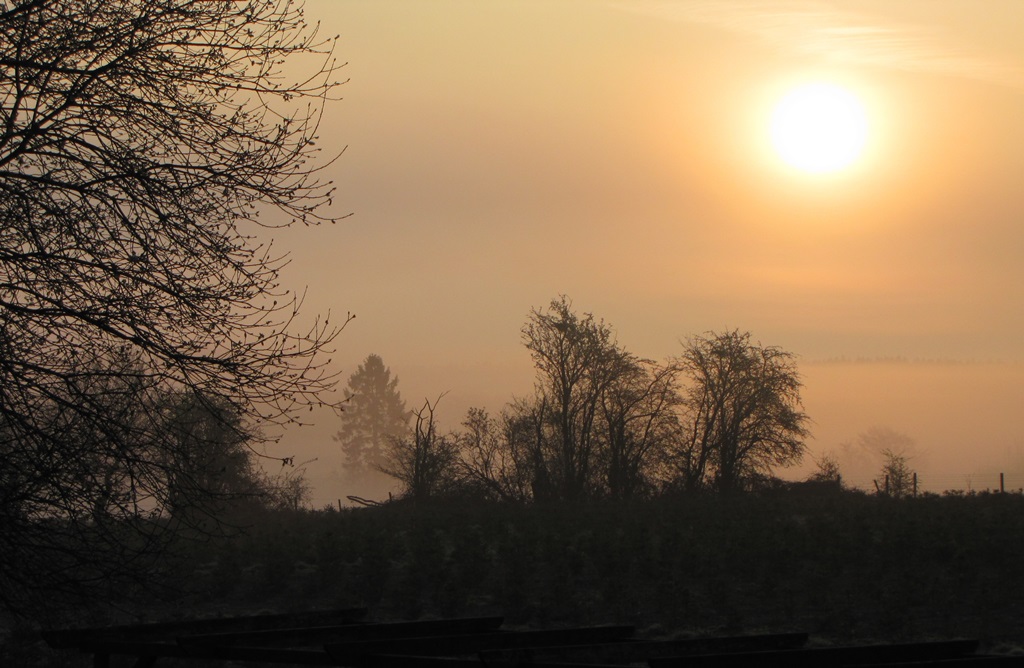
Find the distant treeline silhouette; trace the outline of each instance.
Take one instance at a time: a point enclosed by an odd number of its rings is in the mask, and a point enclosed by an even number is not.
[[[385,501],[361,491],[360,482],[381,474],[398,481],[401,489],[387,500],[466,498],[524,503],[606,498],[624,500],[694,492],[734,493],[785,487],[779,471],[800,462],[806,454],[809,418],[803,411],[800,379],[794,356],[780,348],[755,343],[748,331],[709,332],[683,340],[681,353],[660,363],[634,355],[618,342],[613,327],[589,313],[577,313],[567,295],[552,300],[547,309],[532,309],[520,333],[537,371],[532,395],[515,397],[495,415],[482,407],[470,407],[458,428],[444,432],[439,426],[445,392],[410,411],[398,390],[398,379],[377,354],[370,354],[351,377],[342,426],[335,437],[345,453],[344,497],[357,487],[365,502]],[[899,497],[950,491],[1024,490],[1024,480],[1018,474],[923,473],[914,466],[921,458],[912,438],[887,427],[874,426],[817,459],[808,481],[835,483],[835,487]],[[904,358],[880,358],[852,363],[918,363]]]
[[[567,296],[552,300],[547,310],[533,308],[520,333],[537,370],[533,395],[514,398],[495,416],[483,408],[470,408],[459,429],[443,433],[437,425],[443,394],[408,412],[396,388],[397,382],[378,355],[370,355],[349,380],[350,396],[336,440],[341,442],[348,466],[357,473],[378,470],[400,481],[402,498],[416,500],[457,497],[523,502],[603,498],[628,499],[681,491],[739,492],[772,482],[776,469],[798,463],[804,454],[809,418],[803,411],[800,396],[801,382],[793,355],[777,347],[755,343],[747,331],[711,332],[685,340],[680,354],[661,363],[639,357],[620,344],[612,327],[589,313],[578,314]]]

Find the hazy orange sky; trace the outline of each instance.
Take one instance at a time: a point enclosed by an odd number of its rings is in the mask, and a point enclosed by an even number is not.
[[[379,353],[395,375],[410,407],[448,390],[439,413],[453,427],[473,404],[498,412],[508,399],[531,391],[533,371],[519,332],[530,310],[563,293],[617,329],[620,343],[636,354],[660,360],[679,352],[681,339],[710,330],[747,329],[763,344],[781,346],[799,357],[806,409],[813,421],[812,457],[881,425],[912,437],[921,478],[958,484],[968,474],[1024,469],[1024,4],[1017,0],[859,0],[855,2],[513,0],[308,0],[305,13],[326,35],[340,34],[337,53],[349,81],[325,114],[320,141],[327,153],[348,149],[328,173],[337,183],[336,212],[354,215],[333,227],[274,231],[275,247],[293,256],[283,278],[298,290],[307,285],[306,311],[358,315],[339,339],[335,361],[342,383],[368,354]],[[774,104],[790,87],[809,80],[840,84],[862,100],[870,127],[865,153],[851,168],[827,175],[806,175],[782,164],[769,145],[768,123]],[[317,507],[345,495],[335,479],[341,456],[331,438],[339,420],[322,414],[314,426],[285,434],[282,450],[309,459]]]

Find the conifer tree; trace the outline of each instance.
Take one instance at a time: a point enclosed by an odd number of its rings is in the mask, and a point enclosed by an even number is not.
[[[410,414],[397,388],[399,378],[393,375],[379,355],[371,353],[349,378],[342,426],[333,439],[340,444],[345,457],[344,464],[348,477],[356,477],[371,471],[377,471],[384,463],[384,452],[390,439],[400,438],[408,432]]]

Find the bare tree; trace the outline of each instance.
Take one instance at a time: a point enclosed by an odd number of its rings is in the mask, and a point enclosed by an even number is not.
[[[555,468],[558,457],[558,443],[552,419],[549,398],[542,394],[534,397],[514,399],[501,413],[503,445],[511,473],[504,476],[514,497],[525,500],[547,501],[559,498],[559,489],[555,479],[556,473]]]
[[[297,464],[289,458],[282,462],[280,470],[272,474],[264,475],[263,483],[268,489],[267,495],[270,507],[280,509],[297,510],[308,504],[312,496],[313,489],[306,476],[306,467],[317,460],[313,459]]]
[[[589,314],[579,316],[573,312],[571,300],[563,296],[550,303],[548,312],[533,309],[522,331],[524,343],[531,353],[537,371],[536,392],[538,404],[549,417],[550,423],[540,420],[538,427],[552,427],[552,432],[543,439],[550,446],[547,476],[556,497],[568,499],[581,498],[593,490],[600,436],[597,422],[601,415],[603,397],[608,388],[637,364],[637,360],[618,345],[611,327]]]
[[[304,331],[293,331],[301,299],[278,286],[281,259],[253,235],[264,226],[325,222],[333,188],[317,176],[324,163],[315,142],[321,110],[337,84],[332,40],[319,38],[294,4],[277,0],[16,0],[0,4],[0,459],[5,463],[0,478],[0,587],[12,605],[27,565],[53,564],[48,575],[62,577],[81,567],[80,585],[99,580],[90,568],[134,564],[153,533],[168,525],[160,513],[171,505],[168,476],[174,472],[173,445],[159,430],[165,419],[156,398],[179,392],[220,400],[245,423],[296,423],[301,410],[323,402],[334,383],[324,354],[339,330],[319,318]],[[41,543],[25,538],[43,522],[52,528]],[[136,529],[137,540],[100,531]],[[291,81],[297,66],[308,71]]]
[[[679,401],[675,366],[660,366],[629,353],[617,343],[612,328],[590,314],[576,315],[568,298],[563,296],[552,301],[547,311],[533,309],[522,331],[524,343],[531,353],[538,374],[532,397],[518,398],[503,410],[500,423],[477,411],[465,425],[471,431],[463,436],[463,466],[467,478],[476,482],[486,493],[501,499],[521,501],[573,500],[600,495],[622,498],[637,496],[652,489],[654,469],[677,429],[675,409]]]
[[[529,476],[534,468],[517,461],[518,450],[509,445],[522,445],[510,432],[509,425],[513,420],[507,412],[499,419],[492,416],[483,408],[474,407],[469,409],[462,424],[463,430],[458,435],[462,478],[469,492],[484,498],[518,502],[527,500],[531,497]]]
[[[443,394],[432,403],[427,399],[421,408],[413,411],[414,421],[412,435],[392,438],[384,456],[384,463],[379,467],[382,472],[397,479],[403,486],[402,496],[415,501],[423,501],[445,495],[453,490],[458,482],[459,446],[455,435],[439,434],[436,422],[436,407]]]
[[[653,488],[653,474],[655,466],[679,436],[679,422],[676,410],[681,400],[677,383],[678,369],[672,364],[660,366],[648,361],[636,361],[607,389],[602,398],[602,423],[605,434],[605,441],[602,450],[605,461],[604,468],[609,496],[620,499],[636,497]]]
[[[777,347],[765,347],[751,343],[749,333],[731,331],[692,338],[686,343],[677,363],[690,380],[684,406],[685,433],[676,453],[678,483],[689,490],[710,487],[725,492],[736,490],[757,477],[770,474],[773,466],[783,466],[798,462],[803,453],[808,418],[802,411],[799,392],[801,384],[792,355]]]

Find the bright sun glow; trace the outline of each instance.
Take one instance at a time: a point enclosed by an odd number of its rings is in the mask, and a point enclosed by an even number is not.
[[[868,128],[865,112],[858,99],[847,90],[831,84],[816,83],[802,86],[789,92],[776,106],[771,120],[771,138],[775,148],[782,160],[791,166],[804,171],[815,173],[835,172],[851,164],[861,153],[866,143]]]

